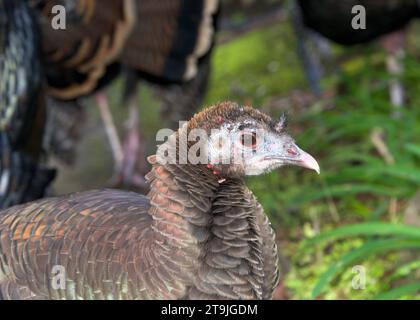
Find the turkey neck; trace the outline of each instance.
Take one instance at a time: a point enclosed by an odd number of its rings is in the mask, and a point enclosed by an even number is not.
[[[151,185],[151,189],[148,195],[151,205],[149,212],[153,219],[152,226],[157,242],[168,251],[175,252],[172,257],[179,260],[175,264],[182,265],[178,277],[183,277],[188,289],[185,295],[194,298],[217,298],[221,297],[226,298],[261,298],[262,276],[261,237],[256,215],[256,202],[252,194],[241,179],[228,179],[220,184],[218,177],[204,165],[161,165],[156,162],[156,156],[148,159],[154,165],[147,177]]]
[[[188,249],[193,248],[198,249],[197,247],[206,242],[208,238],[208,228],[212,221],[212,204],[217,194],[219,188],[219,184],[216,177],[198,166],[173,164],[167,165],[161,165],[157,163],[155,156],[149,158],[149,162],[154,166],[146,177],[150,184],[150,190],[148,194],[151,206],[149,213],[153,219],[152,229],[158,234],[171,239],[171,246]]]

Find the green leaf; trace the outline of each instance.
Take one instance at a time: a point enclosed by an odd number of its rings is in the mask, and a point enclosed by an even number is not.
[[[406,150],[416,156],[420,157],[420,145],[412,144],[406,144],[405,146]]]
[[[312,298],[318,297],[324,290],[331,280],[335,278],[339,272],[343,270],[346,267],[370,255],[376,255],[387,251],[394,250],[420,248],[420,239],[388,239],[386,240],[377,240],[371,241],[354,250],[351,251],[344,255],[325,272],[319,279],[312,292]]]
[[[389,276],[387,277],[387,281],[390,283],[395,280],[410,276],[413,272],[417,272],[420,268],[420,260],[416,260],[418,261],[411,261],[400,266]]]
[[[311,239],[306,240],[304,246],[316,243],[327,240],[331,240],[336,238],[340,238],[354,236],[373,236],[377,235],[386,236],[395,236],[413,238],[418,238],[420,241],[420,228],[401,224],[395,224],[379,222],[365,222],[367,223],[354,224],[341,227],[328,231],[324,232],[317,236]]]
[[[387,174],[396,177],[409,181],[411,181],[420,185],[420,169],[419,171],[416,167],[404,166],[399,166],[395,165],[397,166],[390,166],[381,168],[377,168],[379,174],[380,173]]]
[[[374,297],[375,300],[390,300],[397,299],[405,295],[412,294],[416,294],[414,293],[420,292],[420,282],[415,282],[417,283],[412,283],[405,285],[400,286],[391,290],[387,292],[381,293]]]
[[[304,188],[301,188],[301,192],[290,201],[291,203],[300,204],[306,202],[314,201],[328,197],[336,197],[353,195],[360,194],[369,194],[391,196],[401,196],[405,192],[404,188],[400,188],[397,190],[394,188],[379,185],[367,184],[352,184],[347,184],[333,185],[326,188],[318,191],[314,191],[314,187],[312,186]]]

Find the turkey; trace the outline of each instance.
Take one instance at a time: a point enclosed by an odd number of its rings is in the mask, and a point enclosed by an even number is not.
[[[91,94],[99,87],[104,85],[118,74],[119,68],[117,60],[136,21],[134,0],[102,0],[100,7],[97,0],[28,0],[38,14],[43,38],[42,45],[43,54],[46,60],[45,67],[47,82],[48,94],[62,100],[70,100]],[[73,19],[65,19],[65,29],[53,27],[53,18],[60,17],[61,13],[65,17],[69,16]],[[63,11],[55,11],[56,5],[60,5]]]
[[[83,114],[79,107],[82,103],[79,100],[92,94],[106,85],[118,75],[121,69],[117,61],[126,40],[133,27],[135,21],[134,8],[134,0],[103,0],[99,9],[98,1],[94,0],[27,0],[36,12],[40,24],[43,38],[42,45],[43,56],[45,61],[46,86],[48,98],[48,119],[45,144],[48,152],[66,164],[73,164],[76,152],[75,148],[80,139],[80,133],[83,129],[84,121],[74,122],[83,119]],[[65,29],[53,28],[53,21],[54,17],[60,17],[59,23],[65,22]],[[97,100],[102,102],[103,93],[98,93]]]
[[[0,209],[40,198],[44,195],[55,174],[53,170],[46,168],[43,162],[43,152],[42,143],[45,124],[45,107],[42,89],[42,72],[39,43],[39,29],[34,14],[24,0],[0,0],[0,139]]]
[[[304,29],[299,25],[300,18],[306,27],[337,43],[344,45],[350,45],[361,44],[380,39],[387,54],[387,67],[391,75],[397,76],[401,74],[403,68],[400,62],[403,53],[404,31],[406,26],[414,19],[420,17],[420,6],[418,0],[386,0],[382,1],[370,0],[344,0],[340,1],[328,0],[297,0],[298,5],[295,9],[294,21],[298,34],[298,41],[302,42],[305,37]],[[390,88],[391,101],[394,106],[399,107],[404,103],[404,93],[401,84],[396,81],[392,81]],[[319,71],[316,71],[315,64],[311,60],[309,52],[304,51],[302,44],[300,52],[306,62],[308,77],[313,80],[319,80]],[[360,11],[360,4],[366,11],[366,28],[355,29],[352,22]],[[319,88],[318,84],[311,87]]]
[[[412,19],[420,17],[420,8],[417,0],[386,0],[382,1],[368,0],[344,0],[339,2],[332,0],[297,0],[302,11],[304,22],[307,26],[333,41],[345,45],[351,45],[369,42],[382,36],[404,28]],[[351,25],[356,13],[351,10],[357,5],[362,5],[366,10],[366,29],[354,29]]]
[[[219,0],[101,0],[99,5],[99,0],[31,0],[32,5],[40,14],[44,39],[43,49],[48,61],[46,69],[49,94],[58,100],[70,101],[96,92],[97,103],[105,124],[115,163],[114,185],[125,184],[143,184],[143,176],[135,173],[145,165],[137,162],[138,158],[142,159],[142,145],[139,133],[139,112],[137,102],[137,82],[141,79],[160,86],[168,95],[170,102],[165,98],[162,116],[169,116],[171,126],[178,125],[177,121],[187,119],[192,116],[200,104],[206,90],[209,76],[210,55],[213,44],[219,5]],[[126,77],[122,104],[129,107],[129,119],[126,125],[126,139],[121,143],[110,112],[107,97],[99,90],[122,72]],[[57,16],[53,8],[58,4],[66,8],[67,26],[66,30],[50,28],[53,21]]]
[[[270,299],[279,279],[275,235],[261,205],[244,183],[245,176],[262,174],[286,165],[295,165],[309,168],[319,172],[319,165],[313,157],[300,149],[285,131],[283,118],[277,121],[255,109],[230,102],[225,102],[208,108],[197,114],[177,132],[162,135],[165,141],[154,156],[147,158],[153,167],[146,177],[151,186],[147,196],[125,191],[109,190],[91,191],[42,200],[8,209],[0,213],[0,292],[3,299]],[[196,139],[183,139],[187,137],[200,137],[198,143]],[[57,282],[60,273],[65,276]]]

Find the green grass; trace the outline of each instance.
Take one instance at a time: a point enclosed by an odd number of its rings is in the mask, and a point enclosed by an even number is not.
[[[420,112],[419,103],[420,63],[411,55],[405,60],[406,72],[402,80],[406,86],[409,100],[403,111],[400,119],[391,119],[392,107],[388,102],[387,85],[388,76],[384,70],[383,64],[378,63],[377,53],[361,58],[360,66],[340,75],[338,82],[343,90],[332,101],[334,108],[329,110],[316,107],[294,119],[300,127],[306,128],[297,137],[297,141],[319,158],[323,175],[318,179],[283,175],[269,188],[282,191],[280,209],[271,204],[268,208],[275,221],[280,221],[279,228],[286,226],[297,228],[308,221],[317,227],[316,234],[330,228],[332,233],[339,231],[338,226],[352,222],[383,220],[401,224],[405,202],[420,189]],[[381,236],[381,229],[374,225],[366,225],[367,229],[379,239],[373,241],[369,238],[350,238],[331,242],[328,246],[315,247],[305,253],[312,263],[301,266],[302,255],[294,256],[296,248],[285,242],[286,251],[291,246],[292,270],[286,281],[293,298],[350,299],[371,299],[420,298],[418,267],[402,277],[394,278],[387,276],[396,272],[406,249],[415,249],[414,257],[409,258],[412,264],[420,255],[418,227],[410,227],[417,235],[417,240],[399,237],[397,232],[387,236]],[[354,290],[350,285],[354,275],[351,271],[355,264],[362,264],[368,271],[368,284],[365,290]],[[372,142],[372,133],[375,129],[380,132],[384,142],[393,159],[392,163],[387,163]],[[255,192],[268,202],[277,202],[275,198],[265,193],[263,183],[255,181]],[[394,216],[388,216],[388,205],[394,199],[399,205]],[[279,212],[286,215],[293,214],[293,218],[278,218]],[[391,228],[406,228],[399,224],[387,224]],[[333,218],[338,214],[339,220]],[[302,235],[297,241],[306,237]]]
[[[256,105],[263,103],[270,96],[286,93],[296,87],[305,85],[304,78],[300,70],[299,62],[290,46],[294,47],[292,33],[288,25],[275,25],[265,29],[253,31],[241,37],[220,46],[216,47],[213,58],[213,73],[209,92],[206,100],[209,105],[222,100],[234,100],[240,102],[247,102]]]

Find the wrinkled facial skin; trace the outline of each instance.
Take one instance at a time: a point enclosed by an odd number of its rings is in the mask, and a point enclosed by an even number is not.
[[[208,146],[209,162],[216,167],[227,176],[252,176],[264,174],[285,165],[294,165],[308,168],[314,170],[319,173],[320,169],[318,164],[312,156],[300,149],[289,135],[283,132],[281,128],[277,130],[257,121],[248,119],[237,124],[224,124],[215,132],[210,135]]]

